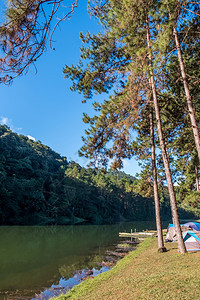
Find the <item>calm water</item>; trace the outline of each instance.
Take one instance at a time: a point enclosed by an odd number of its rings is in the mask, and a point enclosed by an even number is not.
[[[6,226],[0,227],[0,299],[29,299],[34,298],[35,293],[39,293],[48,288],[53,284],[58,284],[61,278],[67,279],[73,276],[73,273],[77,270],[96,267],[98,262],[102,262],[106,250],[112,249],[113,245],[119,241],[118,234],[121,230],[129,232],[131,228],[137,228],[137,231],[145,229],[155,229],[155,224],[151,222],[135,222],[133,223],[126,223],[115,225],[103,225],[99,226],[93,225],[71,226],[31,226],[33,227]]]

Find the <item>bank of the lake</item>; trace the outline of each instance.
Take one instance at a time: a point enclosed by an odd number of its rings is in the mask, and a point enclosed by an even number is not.
[[[83,282],[79,285],[75,287],[65,295],[60,296],[55,300],[77,299],[81,300],[86,299],[90,300],[97,299],[162,299],[200,299],[200,279],[199,275],[200,263],[200,252],[195,253],[179,254],[177,250],[177,243],[172,243],[166,245],[168,251],[165,253],[157,253],[157,238],[153,239],[147,239],[134,251],[117,263],[117,264],[113,269],[94,278]]]
[[[113,251],[115,247],[121,240],[119,237],[119,232],[129,232],[135,228],[139,231],[147,229],[155,229],[155,222],[135,222],[107,225],[90,225],[68,226],[0,226],[0,238],[1,242],[0,253],[0,300],[14,299],[31,299],[53,286],[60,285],[60,281],[66,281],[73,276],[76,271],[84,269],[100,269],[99,263],[105,260],[107,250]],[[167,225],[163,223],[164,228]]]

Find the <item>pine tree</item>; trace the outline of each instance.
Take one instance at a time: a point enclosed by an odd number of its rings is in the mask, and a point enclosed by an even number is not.
[[[151,106],[150,106],[149,110],[150,128],[151,149],[151,153],[152,169],[153,176],[154,194],[155,207],[156,219],[156,223],[158,238],[158,251],[162,252],[166,252],[166,248],[164,246],[162,231],[161,219],[160,212],[160,203],[158,191],[157,171],[156,164],[155,146],[154,135],[154,124],[153,119],[154,121],[153,114],[153,110]]]
[[[183,239],[180,224],[176,199],[175,193],[173,185],[171,173],[167,151],[163,135],[160,113],[157,94],[153,71],[150,68],[150,83],[151,85],[153,98],[155,114],[156,116],[157,127],[159,139],[162,155],[165,171],[168,187],[171,207],[173,222],[174,223],[178,241],[179,249],[180,253],[185,253],[186,251],[185,245]],[[150,51],[149,55],[150,67],[152,67],[152,63],[151,44],[149,29],[149,20],[147,17],[147,24],[146,22],[147,30],[147,44],[148,48]]]
[[[131,63],[127,62],[127,73],[130,72],[130,76],[125,77],[125,85],[122,81],[121,87],[126,87],[126,92],[128,95],[129,100],[131,96],[131,91],[135,90],[138,82],[146,81],[146,84],[151,86],[156,114],[160,141],[166,170],[166,175],[168,179],[168,185],[170,192],[172,211],[173,216],[175,220],[175,225],[178,232],[180,251],[185,252],[183,240],[181,243],[182,236],[179,222],[174,190],[173,189],[167,153],[162,135],[162,131],[158,105],[156,88],[153,76],[151,74],[149,84],[147,80],[149,74],[145,72],[145,62],[147,55],[149,49],[150,51],[149,42],[145,39],[146,30],[142,29],[147,26],[146,22],[147,10],[149,2],[140,1],[140,3],[133,2],[133,8],[126,3],[119,2],[115,3],[112,2],[114,14],[111,18],[112,19],[109,23],[113,31],[108,33],[112,36],[120,36],[119,40],[122,39],[122,44],[126,43],[124,54],[128,53],[132,60]],[[94,61],[87,66],[86,72],[81,70],[83,69],[71,67],[73,68],[66,67],[64,73],[73,80],[77,80],[78,83],[74,84],[72,88],[87,92],[84,94],[91,96],[91,90],[94,90],[98,92],[104,91],[100,85],[96,86],[97,78],[101,78],[100,72],[101,68],[100,68],[102,61],[100,61],[100,66]],[[123,153],[129,149],[126,142],[128,134],[123,127],[123,138],[120,139],[114,132],[113,134],[115,137],[114,144],[115,156],[120,157],[123,152],[122,158],[125,157]],[[104,153],[111,157],[113,156],[113,150],[109,151],[105,146],[108,140],[102,138],[103,134],[101,136],[101,142],[98,143],[97,148],[100,149],[104,148]],[[104,77],[109,84],[111,79],[112,80],[116,81],[116,77],[114,71],[118,70],[123,77],[124,75],[123,70],[119,68],[115,68],[112,72],[110,77],[108,76],[109,72],[104,72]],[[140,73],[137,66],[135,73],[133,70],[135,66],[144,64]],[[95,53],[97,52],[100,58],[103,56],[99,48],[95,48]],[[92,156],[96,152],[92,151],[88,143],[84,150],[90,148],[90,153]],[[89,73],[91,80],[89,83],[89,91],[88,93],[87,76]],[[133,13],[130,17],[130,10],[126,10],[127,6],[132,8]],[[93,141],[98,141],[97,136],[93,134]],[[121,166],[120,161],[117,165],[115,160],[115,166]],[[113,18],[119,20],[118,22],[113,22]],[[127,13],[129,14],[129,18],[125,18]],[[144,8],[138,5],[145,4]],[[128,25],[122,20],[127,20]],[[146,70],[148,70],[149,65],[146,65]],[[84,86],[84,82],[86,82],[86,89]],[[113,59],[112,63],[115,64],[115,60]],[[118,14],[119,18],[117,18],[115,14]],[[129,21],[131,16],[131,26]],[[132,41],[132,37],[134,37],[134,42]],[[91,47],[88,52],[91,53]],[[99,133],[97,130],[94,134]],[[138,46],[134,46],[136,42]],[[101,66],[105,69],[105,65]],[[153,67],[150,64],[150,69]],[[91,141],[91,138],[86,141]],[[105,87],[105,82],[103,87]]]

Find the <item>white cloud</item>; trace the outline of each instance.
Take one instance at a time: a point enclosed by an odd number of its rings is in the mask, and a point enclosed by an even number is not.
[[[131,162],[128,160],[123,159],[122,162],[123,160],[123,166],[126,167],[130,167],[131,166]]]
[[[138,161],[134,158],[131,158],[131,160],[127,159],[123,159],[123,167],[122,171],[123,171],[128,174],[130,174],[134,176],[136,175],[134,174],[140,173],[141,169],[142,168],[138,165]]]
[[[0,123],[4,125],[8,125],[10,122],[8,118],[3,116],[2,116],[0,120]]]
[[[35,138],[29,135],[27,135],[28,138],[34,141],[37,140]]]
[[[22,130],[22,128],[18,128],[13,125],[12,119],[7,118],[9,117],[1,116],[0,119],[0,124],[8,126],[12,131],[17,132]]]

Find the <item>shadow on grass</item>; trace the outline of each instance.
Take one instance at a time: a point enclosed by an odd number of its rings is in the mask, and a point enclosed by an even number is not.
[[[174,250],[178,250],[178,249],[177,245],[175,245],[167,244],[166,246],[165,244],[167,251],[165,252],[173,251]]]

